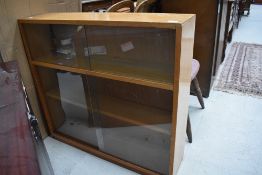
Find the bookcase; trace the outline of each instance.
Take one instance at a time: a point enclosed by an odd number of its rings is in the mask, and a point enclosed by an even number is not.
[[[135,171],[142,174],[176,174],[183,157],[184,147],[186,139],[186,123],[187,119],[191,68],[192,63],[195,22],[195,14],[137,14],[127,13],[123,14],[113,13],[50,13],[17,20],[20,30],[25,50],[37,90],[40,104],[45,117],[50,135],[57,139],[100,157]]]

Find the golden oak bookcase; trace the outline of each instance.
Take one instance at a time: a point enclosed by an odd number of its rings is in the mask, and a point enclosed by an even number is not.
[[[191,66],[193,47],[195,23],[195,15],[187,14],[138,14],[126,13],[122,14],[114,13],[50,13],[18,20],[20,30],[24,46],[36,87],[42,109],[51,135],[55,138],[100,157],[143,174],[176,174],[183,157],[184,147],[186,139],[186,126],[188,107]]]

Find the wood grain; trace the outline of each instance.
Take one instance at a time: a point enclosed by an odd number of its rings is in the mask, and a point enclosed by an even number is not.
[[[78,24],[87,25],[91,25],[112,26],[117,26],[140,27],[146,27],[169,28],[174,29],[195,16],[192,14],[175,14],[153,13],[96,13],[79,13],[49,13],[41,15],[20,19],[17,21],[20,23],[48,24],[73,24],[80,25]]]
[[[176,41],[176,60],[174,65],[175,67],[174,87],[175,87],[173,97],[173,111],[171,136],[170,157],[170,174],[177,174],[178,169],[183,158],[186,134],[186,125],[188,112],[189,98],[191,78],[193,52],[194,40],[195,18],[192,18],[182,25],[180,29],[176,30],[177,34]]]
[[[172,84],[168,83],[164,83],[156,82],[148,80],[136,78],[129,77],[120,75],[112,74],[104,72],[100,72],[94,71],[78,68],[70,67],[66,66],[58,65],[42,62],[36,61],[32,61],[32,65],[33,64],[36,66],[50,68],[67,71],[75,73],[83,74],[91,76],[99,77],[104,78],[121,81],[125,82],[129,82],[134,83],[139,85],[143,85],[151,87],[154,87],[167,90],[173,90],[173,88]]]

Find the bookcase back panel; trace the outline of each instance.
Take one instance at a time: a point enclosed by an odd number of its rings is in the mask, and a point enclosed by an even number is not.
[[[101,94],[110,96],[126,100],[143,105],[147,105],[148,106],[157,108],[168,111],[172,111],[172,100],[173,96],[172,91],[165,90],[161,89],[148,87],[130,83],[118,81],[113,81],[109,79],[99,78],[92,78],[92,80],[96,82],[92,83],[95,85],[95,90],[97,94]]]

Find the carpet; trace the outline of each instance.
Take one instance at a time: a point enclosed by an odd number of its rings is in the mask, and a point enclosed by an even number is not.
[[[214,86],[214,90],[217,90],[231,93],[236,94],[250,95],[251,96],[262,98],[262,45],[237,42],[238,43],[233,43],[229,53],[223,64],[222,70],[219,75],[217,81]]]

